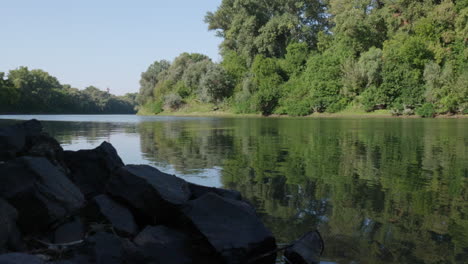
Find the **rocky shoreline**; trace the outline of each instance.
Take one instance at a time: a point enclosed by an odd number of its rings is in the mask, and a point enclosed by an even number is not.
[[[39,121],[32,120],[0,129],[0,264],[38,263],[73,264],[98,263],[102,264],[125,263],[183,264],[187,263],[266,264],[275,263],[277,251],[285,250],[286,261],[290,263],[318,263],[323,247],[323,243],[318,232],[309,232],[286,248],[278,249],[274,237],[257,216],[255,210],[237,191],[196,185],[147,165],[125,165],[112,145],[106,142],[92,150],[65,151],[56,140],[43,131]]]

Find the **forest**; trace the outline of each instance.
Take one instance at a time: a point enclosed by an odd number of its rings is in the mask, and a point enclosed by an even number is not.
[[[11,71],[7,74],[0,72],[0,113],[5,114],[27,114],[31,113],[52,114],[134,114],[136,103],[136,93],[130,94],[123,96],[115,96],[106,91],[102,91],[92,85],[82,90],[77,89],[65,84],[61,84],[57,79],[43,70],[37,69],[30,70],[26,67],[20,67]]]
[[[224,40],[218,49],[222,58],[219,63],[202,54],[184,53],[171,62],[164,60],[153,62],[141,76],[139,93],[136,99],[140,114],[155,114],[182,110],[220,110],[241,114],[254,113],[296,116],[305,116],[314,113],[334,113],[344,111],[359,111],[372,112],[383,109],[395,115],[419,115],[423,117],[431,117],[441,114],[468,114],[468,0],[271,0],[267,1],[245,0],[223,0],[217,10],[207,13],[205,21],[211,31]]]

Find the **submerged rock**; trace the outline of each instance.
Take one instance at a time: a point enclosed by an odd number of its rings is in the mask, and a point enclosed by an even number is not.
[[[285,251],[284,255],[290,264],[319,264],[321,255],[324,247],[323,241],[320,235],[317,231],[307,233],[293,243],[294,244]]]
[[[69,151],[65,151],[64,156],[66,164],[71,171],[70,178],[80,189],[86,198],[91,198],[97,195],[104,193],[106,183],[114,171],[124,165],[115,148],[110,144],[104,141],[101,145],[94,149],[89,150]]]
[[[185,181],[175,176],[164,173],[153,167],[145,165],[128,165],[117,170],[108,182],[107,191],[111,196],[123,201],[146,218],[144,222],[151,224],[165,223],[173,221],[179,214],[178,208],[185,204],[189,200],[190,192],[188,185]]]
[[[256,215],[254,209],[244,202],[228,199],[213,193],[208,193],[199,198],[191,201],[183,208],[184,215],[188,220],[209,242],[213,247],[223,258],[226,263],[248,263],[248,261],[256,257],[270,252],[276,249],[275,239],[271,233],[263,224]],[[263,259],[259,259],[253,263],[274,263],[277,254],[272,254]]]
[[[27,233],[32,232],[41,232],[46,230],[53,223],[64,218],[77,210],[83,206],[84,200],[83,196],[77,187],[59,170],[50,163],[47,159],[38,157],[22,157],[10,161],[0,165],[0,195],[15,207],[19,212],[18,224],[22,231]]]
[[[119,235],[126,236],[135,236],[138,232],[138,227],[132,214],[129,210],[113,200],[106,195],[100,195],[95,197],[87,207],[85,211],[86,218],[88,222],[105,223],[109,223]]]

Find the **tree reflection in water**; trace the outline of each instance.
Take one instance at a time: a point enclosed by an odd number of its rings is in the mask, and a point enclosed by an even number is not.
[[[128,136],[138,134],[140,146],[127,143],[126,149],[133,150],[120,153],[125,161],[129,159],[162,167],[170,165],[174,172],[190,180],[192,176],[202,177],[208,171],[213,172],[206,178],[214,178],[225,187],[238,190],[257,207],[263,219],[276,235],[280,243],[288,243],[309,230],[318,228],[324,237],[326,247],[324,259],[339,263],[350,263],[354,261],[361,263],[462,263],[468,259],[468,134],[468,120],[348,119],[257,119],[217,118],[179,119],[119,124],[113,123],[89,123],[45,122],[46,129],[59,137],[61,141],[72,145],[84,140],[96,144],[118,133]],[[125,140],[112,142],[119,151]]]

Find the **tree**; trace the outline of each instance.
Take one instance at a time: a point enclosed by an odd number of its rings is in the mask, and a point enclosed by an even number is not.
[[[153,90],[156,85],[160,80],[159,75],[170,67],[170,63],[164,59],[160,61],[156,61],[148,67],[147,71],[146,71],[141,74],[140,85],[140,91],[137,100],[139,104],[145,104],[153,95]]]
[[[221,66],[217,64],[211,64],[208,68],[206,74],[202,78],[200,84],[200,88],[201,90],[200,95],[200,99],[211,102],[218,103],[224,98],[231,97],[233,90],[233,83],[231,78]]]
[[[221,50],[232,50],[246,58],[249,65],[253,62],[254,57],[258,54],[281,57],[285,54],[287,45],[292,42],[302,42],[307,43],[311,48],[315,46],[318,32],[324,29],[326,25],[326,18],[324,14],[324,5],[322,1],[310,0],[277,0],[263,1],[241,0],[223,0],[220,6],[214,13],[208,12],[205,19],[209,29],[217,31],[217,35],[224,38]]]

